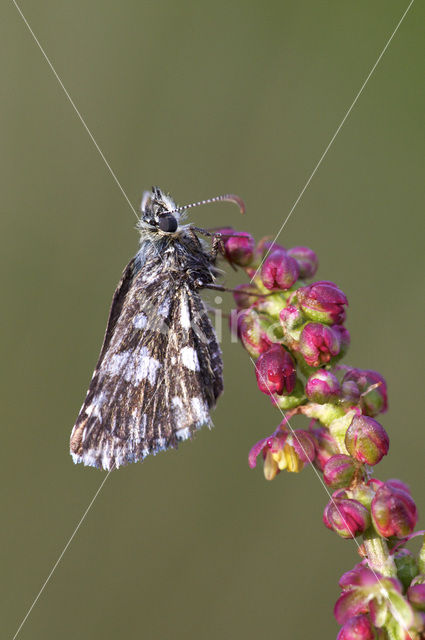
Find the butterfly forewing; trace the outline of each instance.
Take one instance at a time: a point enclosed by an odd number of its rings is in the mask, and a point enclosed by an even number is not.
[[[71,436],[71,452],[75,462],[107,469],[142,460],[150,453],[177,446],[177,442],[188,438],[202,425],[211,423],[209,413],[222,389],[222,366],[220,350],[202,299],[190,283],[185,273],[164,268],[163,262],[156,259],[142,266],[134,258],[128,265],[114,295],[103,346],[89,389]]]

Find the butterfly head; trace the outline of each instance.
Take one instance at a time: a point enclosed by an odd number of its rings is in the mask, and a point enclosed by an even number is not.
[[[145,191],[142,198],[141,207],[141,217],[139,220],[138,226],[142,239],[148,237],[152,240],[158,235],[175,234],[180,232],[179,227],[180,219],[185,216],[187,210],[194,207],[216,202],[231,202],[235,204],[239,207],[241,213],[244,213],[245,207],[243,200],[238,196],[234,194],[226,194],[203,200],[182,206],[177,207],[173,199],[159,188],[154,186],[150,191]]]
[[[180,212],[176,210],[176,205],[170,196],[166,194],[158,187],[154,187],[149,191],[144,192],[141,204],[141,217],[139,226],[164,233],[173,233],[177,231],[179,223]]]

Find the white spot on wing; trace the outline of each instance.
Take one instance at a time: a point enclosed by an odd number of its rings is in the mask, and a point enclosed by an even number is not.
[[[107,371],[110,376],[113,376],[121,374],[126,365],[130,355],[130,352],[126,351],[125,352],[117,353],[112,356],[107,363]]]
[[[176,407],[181,409],[183,408],[183,404],[181,398],[177,396],[174,396],[172,399],[172,403],[173,407]]]
[[[190,321],[190,317],[189,310],[186,297],[184,293],[182,293],[181,298],[181,316],[180,318],[181,326],[186,329],[189,329],[191,325]]]
[[[145,439],[147,420],[147,416],[146,414],[142,414],[141,418],[140,431],[140,439]]]
[[[101,392],[100,394],[94,397],[90,405],[87,406],[85,410],[85,414],[87,418],[92,417],[98,418],[100,423],[102,423],[102,415],[100,409],[106,398],[105,392]],[[84,428],[82,439],[84,441],[86,434]]]
[[[145,314],[143,313],[138,313],[133,319],[133,325],[138,329],[144,329],[146,326],[147,322],[147,318]]]
[[[170,306],[170,299],[168,298],[164,300],[158,308],[158,313],[163,316],[166,317],[168,317]]]
[[[138,446],[145,437],[146,431],[147,417],[146,413],[139,416],[139,410],[137,407],[131,412],[132,419],[130,425],[130,429],[129,446],[133,449]]]
[[[189,427],[183,427],[185,428],[181,428],[176,431],[176,436],[178,440],[187,440],[190,436],[191,435]]]
[[[187,346],[182,348],[181,353],[181,358],[182,364],[192,371],[198,371],[200,370],[198,357],[197,354],[193,348]]]
[[[161,366],[161,363],[157,360],[149,356],[147,347],[142,347],[141,352],[141,356],[140,366],[137,372],[137,376],[138,380],[146,378],[148,379],[151,385],[155,385],[158,370]]]
[[[197,426],[210,422],[209,410],[205,402],[199,397],[193,397],[191,401],[193,411],[198,420]]]
[[[135,384],[139,384],[141,380],[147,378],[151,385],[155,385],[158,370],[161,366],[161,363],[149,355],[148,347],[144,346],[138,350],[133,352],[128,351],[116,354],[111,357],[108,363],[107,372],[110,376],[120,376],[124,377],[125,381]]]

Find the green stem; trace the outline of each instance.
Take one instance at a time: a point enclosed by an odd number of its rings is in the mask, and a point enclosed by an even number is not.
[[[424,536],[424,541],[419,552],[418,559],[418,565],[420,573],[425,574],[425,538]]]
[[[396,577],[397,573],[395,563],[393,558],[390,554],[386,541],[377,534],[375,530],[371,527],[365,535],[364,540],[364,544],[367,555],[368,562],[370,567],[384,576],[391,577]]]

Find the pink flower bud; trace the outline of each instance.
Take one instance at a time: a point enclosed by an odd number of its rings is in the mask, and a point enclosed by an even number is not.
[[[273,344],[268,350],[261,354],[257,361],[256,366],[257,383],[260,390],[269,395],[275,393],[279,395],[289,394],[294,390],[296,381],[296,370],[294,362],[291,356],[286,349],[279,344]]]
[[[374,640],[376,637],[373,627],[368,615],[364,614],[360,614],[348,619],[338,634],[337,640]]]
[[[308,279],[314,276],[317,270],[318,266],[318,259],[316,253],[308,247],[299,246],[291,248],[286,252],[297,261],[299,269],[299,277],[304,279]]]
[[[324,482],[333,489],[338,489],[348,487],[354,478],[356,471],[356,465],[354,461],[350,456],[343,454],[338,454],[331,457],[324,466],[323,473]]]
[[[259,300],[259,290],[254,286],[248,284],[241,284],[236,286],[233,291],[233,296],[237,306],[240,309],[244,308],[245,309],[250,307]]]
[[[260,260],[269,252],[271,252],[275,250],[279,250],[286,251],[285,247],[273,241],[272,236],[265,236],[258,242],[256,250],[257,255]]]
[[[338,380],[335,375],[328,371],[321,369],[310,376],[306,384],[305,391],[308,399],[314,402],[322,404],[325,403],[334,402],[338,397],[341,390]]]
[[[390,480],[384,483],[377,491],[371,505],[372,518],[375,529],[381,536],[387,538],[393,536],[397,538],[402,538],[410,534],[413,530],[417,521],[417,511],[416,506],[406,486],[402,482]]]
[[[361,405],[362,411],[365,415],[374,416],[386,412],[388,407],[387,392],[387,388],[385,380],[378,372],[371,370],[364,370],[352,368],[345,375],[343,379],[343,386],[345,382],[356,383],[360,395],[364,394],[361,399]],[[379,385],[374,389],[369,388],[377,383]]]
[[[347,539],[362,534],[370,525],[370,515],[368,510],[358,501],[347,498],[344,490],[335,491],[331,500],[325,508],[323,516],[323,522],[328,528],[333,530],[340,536]]]
[[[301,308],[306,317],[311,320],[317,322],[322,322],[328,324],[342,324],[345,319],[345,307],[348,303],[346,296],[334,283],[327,281],[318,281],[308,286],[299,288],[297,292],[297,298]]]
[[[264,324],[261,318],[254,310],[249,309],[244,311],[239,312],[237,318],[237,330],[238,336],[246,350],[255,358],[269,349],[271,342],[267,336]]]
[[[262,282],[267,289],[281,289],[285,290],[291,288],[298,278],[299,274],[299,270],[297,262],[282,249],[278,249],[269,254],[262,265],[261,274]]]
[[[341,359],[347,352],[350,345],[350,340],[351,340],[349,331],[344,326],[340,325],[333,325],[332,329],[337,335],[339,339],[340,343],[340,347],[338,355],[338,359]]]
[[[360,398],[360,392],[355,382],[350,380],[342,381],[342,397],[343,401],[348,402],[352,404],[357,404]]]
[[[353,617],[361,613],[367,613],[369,609],[369,601],[370,595],[379,583],[381,576],[365,566],[358,564],[351,570],[343,574],[339,582],[343,592],[336,602],[334,609],[334,614],[336,619],[339,624],[344,624]]]
[[[338,355],[340,348],[340,340],[338,336],[332,328],[319,323],[308,323],[303,329],[300,337],[299,346],[300,351],[308,365],[315,367],[328,363],[332,357]]]
[[[359,564],[352,570],[342,576],[339,583],[343,591],[335,605],[334,614],[339,624],[346,624],[352,617],[369,612],[372,624],[381,628],[383,624],[389,617],[399,620],[403,620],[403,626],[408,629],[413,622],[413,613],[410,606],[401,595],[402,590],[400,582],[395,578],[388,578],[374,571],[363,565]],[[387,593],[384,597],[383,590]]]
[[[311,430],[315,443],[316,451],[315,465],[322,471],[323,471],[325,465],[330,458],[338,453],[339,451],[337,442],[325,427],[316,427]]]
[[[300,310],[296,306],[290,305],[281,310],[279,315],[280,321],[285,333],[294,329],[302,324],[304,320],[303,316]]]
[[[407,592],[407,596],[410,603],[417,609],[421,611],[425,611],[425,583],[418,582],[414,581],[416,582],[410,586]],[[420,579],[425,579],[425,577],[421,575]]]
[[[408,485],[399,479],[395,478],[390,479],[385,482],[383,482],[373,478],[371,478],[369,482],[372,483],[372,482],[376,483],[376,490],[386,485],[393,487],[400,491],[402,491],[410,495],[411,495],[410,489]]]
[[[236,231],[228,229],[223,229],[219,232],[223,234],[223,239],[226,257],[230,263],[245,267],[249,265],[252,261],[254,256],[255,242],[253,238],[249,233],[242,231]]]
[[[381,460],[384,455],[387,455],[389,448],[389,438],[384,428],[377,421],[370,417],[361,415],[363,416],[355,416],[347,430],[345,437],[345,445],[350,455],[360,462],[371,465],[375,465]]]
[[[358,562],[353,568],[342,575],[338,582],[339,585],[343,591],[350,590],[354,587],[366,584],[375,584],[375,577],[371,569],[369,569],[364,563]],[[342,623],[350,617],[349,612],[346,612],[345,620],[341,621],[337,618],[338,622]]]

